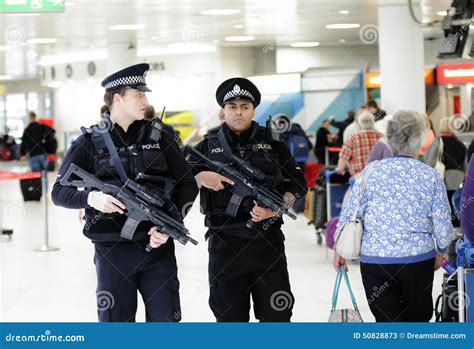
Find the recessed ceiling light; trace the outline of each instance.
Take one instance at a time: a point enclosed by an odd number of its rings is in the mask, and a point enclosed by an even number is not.
[[[158,38],[158,36],[153,36],[152,35],[151,40],[157,40]]]
[[[230,15],[237,14],[241,12],[239,9],[212,9],[210,10],[206,10],[199,12],[203,15],[217,15],[215,16],[222,15]]]
[[[27,40],[27,43],[32,44],[48,44],[55,43],[59,40],[56,38],[33,38]]]
[[[244,25],[242,24],[238,24],[234,25],[235,30],[236,29],[240,29],[244,28]]]
[[[329,29],[350,29],[359,28],[360,26],[360,24],[352,23],[344,23],[340,24],[332,24],[326,25],[326,28]]]
[[[212,43],[214,44],[218,44],[219,42],[219,40],[213,40]]]
[[[341,13],[339,14],[345,15],[349,14],[349,11],[345,10],[342,10],[338,12]]]
[[[289,45],[292,47],[316,47],[320,45],[319,42],[296,42]]]
[[[255,37],[253,36],[230,36],[225,38],[225,41],[232,42],[240,42],[251,41],[255,39]]]
[[[108,28],[111,30],[139,30],[145,28],[145,25],[143,24],[121,24],[117,25],[113,25]]]
[[[10,75],[0,75],[0,80],[11,80],[12,78],[12,76]]]
[[[345,43],[346,42],[345,39],[340,39],[339,42],[341,43]]]
[[[438,11],[437,14],[439,16],[446,16],[447,15],[447,11]]]
[[[10,49],[11,47],[10,46],[6,46],[0,45],[0,51],[6,51]]]

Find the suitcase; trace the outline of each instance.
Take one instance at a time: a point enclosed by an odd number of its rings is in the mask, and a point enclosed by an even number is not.
[[[326,189],[323,187],[317,186],[314,190],[313,209],[313,223],[316,229],[320,229],[324,227],[324,226],[327,221],[326,195]]]
[[[41,179],[21,179],[20,181],[20,185],[23,197],[25,202],[28,201],[40,201],[42,194],[42,186]]]

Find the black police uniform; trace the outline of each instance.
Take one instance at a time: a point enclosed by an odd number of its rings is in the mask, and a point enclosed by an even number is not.
[[[179,321],[181,317],[179,294],[179,286],[173,240],[171,238],[163,245],[147,253],[145,248],[150,239],[147,233],[153,225],[149,222],[141,222],[136,229],[133,240],[127,240],[120,237],[120,232],[126,220],[126,216],[117,213],[107,214],[98,211],[87,205],[87,196],[91,189],[79,191],[72,187],[61,186],[60,181],[72,162],[107,183],[118,184],[119,176],[101,134],[85,132],[71,146],[59,171],[58,178],[52,190],[52,198],[55,204],[68,208],[86,208],[86,222],[83,232],[95,245],[94,263],[96,267],[98,283],[97,290],[98,316],[100,321],[135,321],[137,302],[137,289],[141,294],[145,303],[146,321]],[[126,132],[117,124],[111,124],[110,134],[128,178],[136,179],[138,174],[144,179],[136,181],[152,190],[164,192],[163,178],[174,179],[174,188],[170,199],[181,213],[185,205],[194,200],[198,192],[194,177],[177,144],[167,132],[162,132],[158,142],[151,138],[152,122],[142,120],[133,122]],[[147,67],[140,65],[130,67],[104,80],[103,85],[112,83],[112,87],[125,86],[147,90],[144,79]],[[114,83],[119,79],[119,84]]]
[[[253,300],[255,316],[259,321],[290,321],[294,299],[290,287],[284,244],[284,236],[280,228],[283,222],[281,218],[273,218],[257,223],[251,228],[245,227],[254,204],[253,198],[248,197],[243,199],[235,217],[226,215],[226,209],[232,195],[227,185],[225,189],[217,192],[201,187],[201,207],[206,216],[205,223],[208,228],[209,270],[210,295],[209,303],[217,321],[233,321],[244,322],[249,321],[250,296]],[[238,135],[231,131],[226,124],[210,131],[203,141],[196,145],[196,149],[214,161],[229,163],[218,137],[219,130],[222,129],[233,154],[242,158],[265,173],[270,178],[261,183],[267,188],[277,190],[282,194],[288,191],[298,197],[303,196],[306,192],[304,175],[292,157],[286,144],[273,139],[267,129],[252,121],[250,129]],[[261,99],[258,90],[248,79],[235,78],[226,81],[217,90],[216,97],[222,108],[227,101],[243,98],[251,100],[256,107]],[[194,164],[194,172],[198,173],[207,169]],[[284,181],[285,177],[289,182]]]

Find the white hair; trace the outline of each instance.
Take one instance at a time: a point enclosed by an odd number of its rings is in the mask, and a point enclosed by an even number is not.
[[[366,130],[373,129],[374,127],[375,122],[375,118],[373,114],[367,111],[366,111],[362,113],[357,117],[357,122],[362,130]]]
[[[412,111],[400,110],[394,114],[392,119],[388,122],[386,134],[388,145],[393,154],[418,154],[422,141],[425,128],[423,117],[419,113]]]

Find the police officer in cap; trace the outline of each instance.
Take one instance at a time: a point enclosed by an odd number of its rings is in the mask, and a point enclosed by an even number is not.
[[[122,213],[127,209],[124,204],[112,196],[90,188],[80,192],[73,187],[62,186],[59,181],[73,163],[107,183],[121,185],[120,174],[116,165],[121,163],[127,176],[152,191],[165,196],[164,183],[174,183],[174,189],[167,199],[175,204],[179,212],[197,197],[198,190],[193,174],[175,141],[165,132],[157,133],[153,122],[143,120],[146,107],[148,103],[145,93],[150,91],[145,82],[145,76],[149,68],[148,64],[138,64],[116,72],[103,80],[102,85],[105,89],[104,101],[110,110],[110,119],[105,117],[99,128],[83,129],[83,133],[71,146],[65,157],[52,191],[52,199],[56,205],[74,209],[85,208],[86,222],[83,232],[94,243],[95,249],[94,261],[97,274],[97,300],[99,321],[134,321],[137,307],[137,289],[145,302],[146,321],[179,321],[181,317],[177,271],[173,240],[161,233],[149,222],[140,222],[131,241],[120,237],[120,233],[127,217]],[[104,131],[109,131],[114,147],[108,148],[103,136]],[[145,248],[148,243],[154,248],[148,253]],[[120,160],[114,164],[116,154]]]
[[[247,197],[242,200],[235,217],[225,214],[232,194],[229,188],[234,184],[232,180],[196,164],[193,166],[196,180],[201,191],[201,206],[205,215],[205,223],[208,228],[209,268],[210,298],[209,303],[217,321],[244,322],[249,321],[250,300],[252,298],[256,320],[290,322],[294,300],[290,287],[284,243],[284,236],[280,228],[283,222],[277,213],[268,208],[260,207],[254,198]],[[243,159],[252,166],[262,171],[267,175],[265,180],[259,183],[269,189],[278,191],[288,204],[293,204],[296,198],[303,196],[307,192],[304,175],[292,157],[286,144],[282,142],[267,128],[259,126],[253,119],[261,97],[258,88],[247,79],[238,77],[227,80],[218,87],[216,94],[217,103],[222,107],[224,123],[219,127],[212,130],[195,148],[210,159],[232,165],[225,150],[230,148],[231,153]],[[250,228],[246,227],[249,219],[255,224]]]

